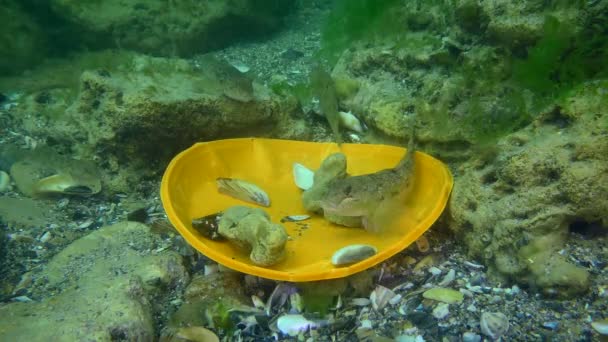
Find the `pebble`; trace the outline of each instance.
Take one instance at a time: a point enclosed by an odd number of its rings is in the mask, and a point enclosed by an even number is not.
[[[7,191],[10,187],[10,176],[4,171],[0,171],[0,193]]]
[[[552,330],[556,330],[558,328],[559,324],[559,323],[555,321],[552,321],[548,322],[544,322],[542,326],[547,329]]]
[[[342,248],[336,251],[332,256],[331,261],[334,266],[342,266],[358,262],[366,259],[376,254],[378,249],[370,245],[360,244],[354,244]]]
[[[434,266],[429,268],[429,271],[432,275],[437,276],[441,274],[442,272],[442,270]]]
[[[462,336],[462,342],[480,342],[481,340],[481,336],[472,332],[465,332]]]
[[[452,289],[446,288],[437,287],[428,290],[423,293],[423,297],[425,298],[434,300],[450,304],[454,304],[462,302],[464,298],[464,295],[458,291]]]
[[[433,309],[432,314],[436,319],[441,320],[448,316],[449,314],[449,304],[444,303],[440,303]]]
[[[504,335],[508,331],[509,325],[509,321],[507,317],[502,313],[498,312],[484,312],[481,316],[480,324],[481,332],[485,335],[495,340]]]

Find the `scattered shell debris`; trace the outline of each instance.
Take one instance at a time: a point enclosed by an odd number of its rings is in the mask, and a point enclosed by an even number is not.
[[[370,301],[372,305],[373,309],[377,311],[382,309],[388,304],[392,301],[392,299],[398,296],[399,300],[402,296],[398,295],[392,290],[380,285],[377,285],[370,295]]]
[[[362,244],[355,244],[353,245],[346,246],[336,251],[332,256],[331,261],[334,266],[343,266],[359,262],[373,256],[377,253],[377,249],[374,246]]]
[[[299,163],[293,163],[293,176],[296,186],[302,190],[308,190],[313,186],[314,182],[314,172],[303,165]]]
[[[266,207],[270,207],[270,199],[266,192],[258,186],[254,184],[240,179],[230,178],[218,178],[216,181],[219,192],[237,199],[247,202],[260,205]]]

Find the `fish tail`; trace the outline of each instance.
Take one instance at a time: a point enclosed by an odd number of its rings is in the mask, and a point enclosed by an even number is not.
[[[416,140],[415,138],[416,130],[415,115],[410,121],[410,134],[406,153],[397,166],[397,170],[406,172],[410,171],[413,166],[414,160],[413,156],[415,151]]]

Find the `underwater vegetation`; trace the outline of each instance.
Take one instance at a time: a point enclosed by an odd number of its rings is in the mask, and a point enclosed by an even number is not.
[[[430,100],[419,94],[416,109],[421,115],[433,124],[435,130],[444,132],[462,131],[467,140],[479,145],[486,145],[507,134],[530,123],[549,104],[559,99],[583,82],[608,76],[608,36],[602,16],[594,16],[596,22],[584,23],[580,29],[551,15],[546,15],[539,39],[525,46],[508,49],[490,44],[491,57],[471,60],[463,56],[467,50],[450,54],[443,63],[436,63],[431,67],[442,69],[446,74],[457,75],[455,87],[459,90],[452,94],[440,94],[438,99]],[[459,40],[459,36],[446,29],[455,18],[449,11],[455,5],[449,1],[428,3],[434,10],[429,14],[425,14],[421,3],[417,2],[408,7],[394,0],[375,1],[361,0],[350,1],[338,0],[329,14],[322,29],[321,47],[316,57],[331,66],[335,65],[343,52],[357,45],[386,46],[390,48],[414,50],[423,48],[425,43],[417,43],[408,32],[422,29],[429,31],[439,39],[443,35]],[[306,98],[306,83],[295,86],[275,85],[283,93],[290,92],[301,100]],[[569,4],[557,2],[552,6],[573,6],[585,11],[587,5],[580,2]],[[424,17],[436,16],[443,7],[445,15],[442,19]],[[438,21],[434,27],[428,23],[432,20]]]
[[[319,57],[325,59],[331,65],[335,65],[342,52],[353,45],[357,41],[365,38],[368,39],[383,33],[398,32],[398,28],[392,24],[397,22],[388,18],[396,12],[390,11],[400,2],[397,0],[339,0],[335,1],[334,8],[326,19],[322,32],[322,46],[318,54]]]

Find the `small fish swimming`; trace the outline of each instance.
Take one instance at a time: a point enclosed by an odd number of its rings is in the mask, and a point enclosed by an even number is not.
[[[414,153],[414,128],[412,123],[412,130],[408,145],[407,151],[402,159],[394,168],[382,170],[374,173],[335,179],[326,185],[328,190],[319,202],[326,218],[332,221],[331,216],[344,217],[360,217],[362,227],[371,232],[379,232],[388,217],[395,216],[392,212],[398,205],[403,195],[407,194],[413,185]]]
[[[339,130],[340,122],[340,115],[338,109],[338,97],[334,81],[331,76],[321,65],[317,65],[312,69],[310,76],[313,93],[319,100],[322,113],[326,118],[333,133],[335,141],[339,144],[343,141]]]

